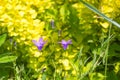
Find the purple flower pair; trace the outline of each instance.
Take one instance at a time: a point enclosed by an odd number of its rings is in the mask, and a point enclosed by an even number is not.
[[[42,37],[41,38],[40,37],[38,41],[34,40],[31,41],[37,46],[38,50],[42,50],[43,47],[46,42],[47,41],[44,41]],[[63,40],[61,42],[57,42],[61,44],[64,50],[66,50],[69,44],[72,44],[72,41],[70,40],[67,41]]]

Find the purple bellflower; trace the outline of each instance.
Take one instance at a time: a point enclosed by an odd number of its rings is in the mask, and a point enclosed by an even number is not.
[[[37,46],[38,50],[42,50],[43,47],[46,42],[47,41],[44,41],[42,37],[41,38],[40,37],[38,41],[34,40],[31,41]]]
[[[70,40],[67,41],[63,40],[60,42],[59,42],[62,46],[65,51],[70,43],[71,45],[72,43],[72,41]]]

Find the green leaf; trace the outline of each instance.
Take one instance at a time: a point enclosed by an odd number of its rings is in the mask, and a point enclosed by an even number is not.
[[[65,5],[61,6],[60,11],[61,18],[64,22],[65,20],[65,16],[66,18],[65,11],[65,6],[63,6]]]
[[[107,80],[119,80],[117,77],[117,76],[114,71],[109,71],[107,74]]]
[[[120,57],[120,53],[119,55],[120,49],[120,45],[118,43],[115,43],[111,44],[111,45],[109,49],[109,57],[116,56],[116,57]]]
[[[90,80],[104,80],[104,78],[105,78],[103,74],[98,72],[93,72],[95,73],[91,73],[90,76]]]
[[[61,5],[60,12],[61,18],[64,23],[67,17],[70,13],[68,9],[66,4],[62,6]]]
[[[79,1],[91,10],[99,15],[105,19],[119,28],[120,28],[120,24],[119,24],[111,19],[109,18],[98,10],[96,8],[82,0]]]
[[[0,58],[6,56],[8,56],[12,54],[11,52],[7,52],[7,53],[0,54]]]
[[[60,11],[60,15],[63,16],[65,15],[65,6],[63,6],[65,5],[61,6]]]
[[[43,74],[42,76],[42,80],[46,80],[46,74]]]
[[[17,56],[7,56],[9,55],[1,57],[0,58],[0,63],[6,63],[15,61],[17,58]]]
[[[4,34],[0,36],[0,46],[4,43],[7,35],[5,34]]]

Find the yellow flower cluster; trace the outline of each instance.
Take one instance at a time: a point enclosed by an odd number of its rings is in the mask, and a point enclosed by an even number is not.
[[[29,46],[26,48],[28,52],[30,52],[29,56],[32,57],[30,56],[39,57],[41,53],[37,52],[37,48],[33,45],[31,47],[32,41],[32,39],[37,39],[41,37],[42,36],[47,36],[45,35],[44,35],[45,21],[42,20],[38,18],[40,16],[38,15],[43,15],[46,9],[51,8],[52,2],[49,1],[51,0],[0,0],[0,26],[4,28],[7,28],[8,32],[8,35],[14,39],[17,43],[21,45],[24,44]],[[33,61],[31,61],[32,59],[28,62],[32,63],[36,63]],[[26,52],[25,55],[27,54]],[[33,64],[32,66],[34,66]]]

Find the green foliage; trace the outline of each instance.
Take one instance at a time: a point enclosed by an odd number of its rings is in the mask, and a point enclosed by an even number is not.
[[[1,29],[2,29],[0,33],[5,33],[7,28],[7,34],[0,35],[0,48],[1,52],[0,57],[0,62],[2,66],[2,72],[5,73],[4,75],[0,74],[1,79],[6,78],[4,79],[29,80],[86,80],[104,80],[115,79],[115,80],[119,79],[120,70],[119,61],[120,61],[119,57],[120,49],[119,51],[120,45],[119,43],[120,39],[120,34],[119,36],[120,31],[118,28],[120,25],[118,24],[120,21],[118,17],[120,13],[118,4],[119,6],[120,0],[85,0],[79,0],[81,1],[75,0],[29,0],[31,1],[23,0],[16,1],[12,0],[8,1],[4,0],[0,4],[0,11],[1,9],[0,16],[1,16],[0,23]],[[39,49],[34,45],[33,40],[38,40],[41,36],[46,42],[41,50],[37,50]],[[72,44],[68,45],[67,49],[65,51],[60,43],[63,40],[71,40]],[[4,72],[7,64],[11,68],[7,68],[7,71]],[[111,23],[106,22],[103,18],[104,18]],[[13,72],[11,76],[9,72]],[[43,43],[39,43],[38,47],[39,45]],[[112,27],[115,25],[116,27]],[[113,76],[111,79],[111,75]]]
[[[11,76],[12,78],[13,74],[13,70],[10,68],[12,68],[12,64],[10,63],[4,63],[6,64],[1,63],[0,66],[1,64],[0,68],[0,72],[1,70],[0,75],[0,79],[2,80],[6,80]]]
[[[0,63],[6,63],[15,61],[17,58],[17,56],[9,56],[8,55],[0,57]],[[1,55],[0,54],[0,56],[1,56]]]
[[[7,35],[5,34],[1,35],[0,36],[0,46],[5,42]]]
[[[0,54],[0,63],[6,63],[15,61],[17,58],[17,56],[11,56],[7,53],[3,53],[5,54]],[[7,36],[8,35],[4,34],[0,36],[0,47],[5,41]]]
[[[82,0],[79,1],[81,2],[91,10],[104,18],[108,21],[120,28],[120,24],[119,24],[106,16],[99,11],[95,8],[89,4]]]
[[[107,80],[114,80],[112,79],[116,80],[120,80],[119,79],[116,75],[114,71],[111,71],[107,73]]]
[[[100,73],[93,73],[91,74],[90,75],[90,80],[97,80],[95,79],[100,80],[104,80],[104,75]]]
[[[5,80],[5,79],[8,79],[10,76],[13,76],[13,73],[11,73],[11,75],[10,75],[10,72],[13,72],[13,70],[10,67],[12,67],[12,64],[10,62],[14,62],[17,59],[17,56],[13,56],[11,54],[9,51],[8,53],[2,53],[0,54],[0,65],[1,65],[0,69],[2,73],[0,73],[0,79]],[[4,44],[7,37],[7,34],[2,34],[2,35],[0,35],[0,46],[2,46]],[[1,51],[1,49],[0,50]],[[9,67],[9,68],[8,68]]]

